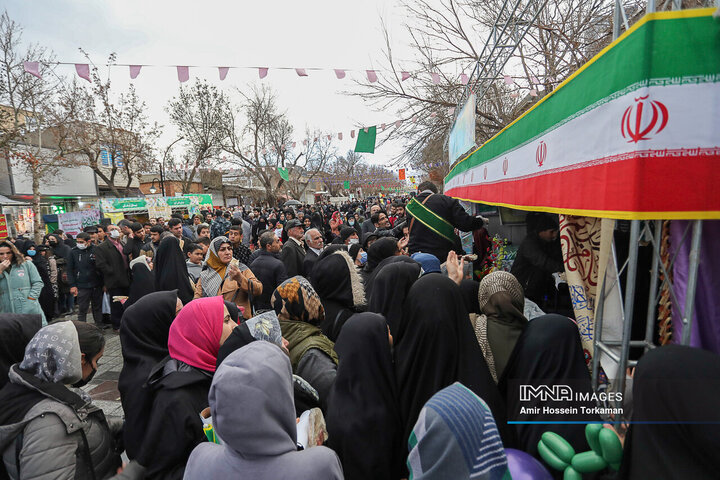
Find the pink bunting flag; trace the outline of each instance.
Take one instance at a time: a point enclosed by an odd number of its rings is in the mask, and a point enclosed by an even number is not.
[[[440,75],[437,73],[431,73],[432,83],[436,85],[440,83]]]
[[[516,92],[511,93],[511,98],[518,98],[519,94]]]
[[[531,80],[533,84],[538,84],[540,83],[537,77],[533,76],[532,75]]]
[[[536,89],[531,89],[529,92],[530,96],[535,97],[539,96],[538,95],[538,93]]]
[[[370,82],[372,83],[377,82],[378,79],[377,76],[376,72],[373,70],[366,70],[367,77]]]
[[[327,140],[330,141],[331,141],[332,137],[332,135],[327,135]]]
[[[455,111],[455,107],[449,107],[448,110],[448,115],[454,115]]]
[[[89,65],[87,64],[75,64],[75,66],[76,72],[79,77],[84,79],[90,82],[90,74]]]
[[[265,148],[262,149],[262,154],[265,155],[267,151],[267,149]]]
[[[401,81],[404,81],[410,78],[410,73],[405,71],[402,71],[401,74]]]
[[[301,77],[307,77],[308,75],[305,68],[295,68],[296,74]]]
[[[351,138],[355,138],[355,130],[351,130]]]
[[[229,71],[229,67],[218,67],[219,77],[221,81],[224,81]]]
[[[23,62],[24,70],[27,73],[29,73],[41,79],[42,78],[39,72],[39,62]]]
[[[430,115],[430,117],[436,117],[437,115],[437,113],[436,112],[432,112]]]
[[[177,71],[178,81],[182,83],[188,81],[189,79],[189,67],[187,66],[176,66]]]
[[[469,83],[469,79],[468,75],[467,75],[463,73],[463,74],[460,75],[460,81],[462,85],[467,85],[468,81]]]
[[[135,80],[138,76],[141,70],[141,65],[131,65],[129,66],[129,70],[130,78]]]
[[[306,146],[307,146],[308,142],[308,140],[306,139],[304,140],[303,141],[303,145]]]
[[[338,139],[341,140],[343,139],[343,134],[344,133],[340,132],[338,134]]]
[[[335,74],[337,78],[337,79],[341,79],[345,78],[346,74],[345,70],[339,69],[334,69]]]
[[[266,67],[259,67],[258,70],[259,78],[262,79],[266,77],[268,73],[268,68]]]
[[[296,148],[296,142],[292,142],[292,148]]]
[[[386,125],[387,124],[383,123],[381,125],[381,131],[384,131],[386,129]]]
[[[401,120],[397,120],[395,123],[396,128],[399,128],[401,126],[402,122]]]

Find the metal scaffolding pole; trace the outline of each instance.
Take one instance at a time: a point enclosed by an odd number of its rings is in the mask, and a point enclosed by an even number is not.
[[[686,298],[682,321],[683,325],[682,340],[682,345],[689,345],[691,337],[691,331],[697,283],[697,279],[699,267],[699,258],[701,245],[703,220],[694,220],[691,244],[689,255],[689,266]]]

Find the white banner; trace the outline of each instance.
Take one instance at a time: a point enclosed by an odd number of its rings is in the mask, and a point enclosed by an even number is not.
[[[98,225],[101,220],[101,215],[99,210],[84,210],[82,211],[58,214],[58,228],[64,231],[64,233],[76,236],[78,233],[82,232],[84,227]]]

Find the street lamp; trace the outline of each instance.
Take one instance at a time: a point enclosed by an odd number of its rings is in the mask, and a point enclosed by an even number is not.
[[[152,183],[149,189],[150,194],[154,194],[157,192],[157,188],[155,186],[155,181],[157,181],[161,183],[161,187],[162,186],[162,182],[156,177],[152,179]]]

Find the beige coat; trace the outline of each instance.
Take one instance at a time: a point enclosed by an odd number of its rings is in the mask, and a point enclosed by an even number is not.
[[[244,311],[243,316],[247,319],[251,318],[251,311],[248,292],[252,288],[253,297],[262,293],[263,285],[255,276],[249,268],[241,272],[241,281],[240,285],[233,279],[228,276],[217,295],[221,295],[227,301],[233,302],[239,307],[243,307]],[[202,280],[199,278],[195,286],[194,298],[202,298]]]

